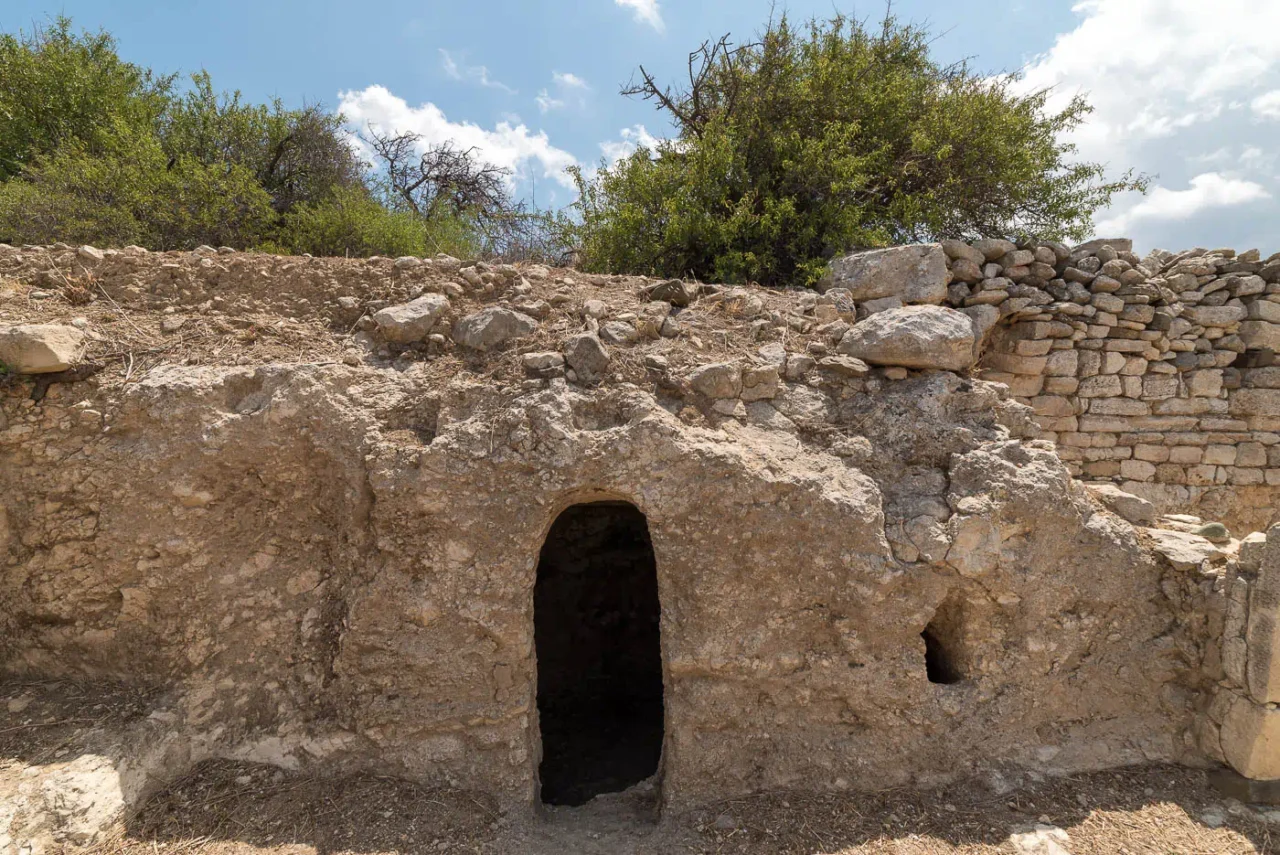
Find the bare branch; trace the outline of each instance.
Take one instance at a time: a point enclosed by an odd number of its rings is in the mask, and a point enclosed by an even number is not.
[[[689,54],[687,64],[688,88],[681,90],[660,86],[654,77],[643,66],[639,66],[640,82],[630,81],[622,90],[622,94],[655,102],[657,109],[668,112],[676,121],[682,134],[700,137],[707,124],[718,115],[730,115],[736,105],[741,78],[737,61],[743,53],[758,48],[759,44],[735,46],[727,34],[715,41],[707,40],[696,50]]]
[[[488,219],[500,217],[514,209],[505,185],[511,171],[482,161],[478,148],[460,149],[451,141],[423,147],[420,135],[409,133],[388,134],[370,128],[370,138],[365,139],[381,162],[390,192],[415,213],[429,219],[445,213]]]

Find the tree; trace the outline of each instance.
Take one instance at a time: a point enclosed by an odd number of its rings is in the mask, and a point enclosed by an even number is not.
[[[204,244],[340,255],[448,253],[465,256],[500,254],[524,258],[556,256],[564,231],[562,218],[527,210],[510,197],[508,171],[484,162],[476,150],[449,145],[423,146],[418,136],[374,134],[370,144],[378,165],[363,163],[341,117],[316,104],[289,110],[278,100],[265,104],[248,103],[239,92],[219,93],[205,71],[191,75],[189,87],[121,60],[109,33],[75,33],[69,19],[60,18],[28,35],[0,35],[0,241],[20,243],[82,242],[107,246],[140,243],[156,249],[182,249]]]
[[[276,218],[270,198],[247,169],[239,165],[208,164],[186,155],[171,159],[163,150],[154,134],[118,130],[97,147],[78,142],[63,145],[53,154],[39,156],[23,170],[22,178],[0,183],[0,240],[22,243],[84,242],[108,246],[135,243],[158,249],[190,249],[202,244],[252,246],[267,237]]]
[[[489,255],[514,260],[558,260],[567,247],[567,225],[564,218],[548,212],[532,210],[522,201],[513,200],[508,188],[511,171],[483,161],[477,148],[462,149],[451,142],[425,146],[420,135],[409,133],[389,134],[374,128],[365,141],[374,153],[387,206],[413,212],[426,223],[430,244],[452,254]]]
[[[500,217],[512,208],[505,184],[511,172],[479,160],[477,149],[460,149],[451,142],[424,146],[420,135],[406,132],[391,135],[372,127],[366,142],[372,149],[384,172],[388,193],[413,212],[428,220],[440,214],[467,215],[484,219]]]
[[[121,60],[115,51],[115,41],[107,32],[74,34],[69,18],[58,17],[49,28],[38,28],[29,34],[0,34],[0,182],[13,177],[39,156],[51,154],[65,144],[77,143],[91,151],[101,147],[122,126],[138,129],[153,125],[165,108],[173,80]]]
[[[364,168],[344,133],[342,115],[327,113],[319,104],[294,110],[286,109],[278,99],[269,105],[244,103],[240,92],[218,94],[207,71],[191,75],[192,86],[182,97],[173,99],[162,118],[160,134],[163,146],[171,157],[189,156],[211,166],[215,164],[234,164],[249,170],[272,199],[273,208],[282,215],[300,203],[323,203],[338,189],[360,185]]]
[[[887,16],[878,28],[841,16],[796,28],[784,15],[751,44],[735,45],[727,38],[705,43],[689,57],[689,82],[683,87],[663,86],[645,68],[623,93],[649,100],[674,123],[676,137],[599,169],[593,177],[575,171],[580,194],[577,235],[588,267],[668,276],[691,275],[723,281],[756,280],[767,284],[814,283],[832,254],[853,248],[949,237],[1034,235],[1045,239],[1084,236],[1094,213],[1118,191],[1146,187],[1142,177],[1107,181],[1103,164],[1078,162],[1063,135],[1083,122],[1091,108],[1078,96],[1057,112],[1048,109],[1049,91],[1021,92],[1016,76],[980,76],[966,62],[942,66],[930,56],[928,31]]]

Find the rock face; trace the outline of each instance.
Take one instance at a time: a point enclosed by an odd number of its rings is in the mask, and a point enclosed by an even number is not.
[[[871,378],[824,373],[816,386],[779,380],[776,366],[715,365],[694,375],[701,391],[670,403],[681,387],[576,386],[559,377],[504,386],[347,366],[159,367],[123,387],[56,389],[36,413],[16,394],[2,399],[10,433],[0,431],[0,487],[10,531],[0,572],[0,660],[7,671],[50,676],[97,672],[171,684],[191,699],[174,732],[224,757],[270,743],[273,761],[310,765],[351,762],[495,793],[511,810],[529,810],[538,776],[537,662],[531,597],[544,536],[562,508],[604,499],[631,503],[647,516],[659,587],[666,726],[662,793],[675,806],[771,787],[904,784],[989,764],[1031,763],[1052,731],[1058,769],[1177,757],[1192,707],[1170,703],[1162,687],[1184,679],[1186,665],[1172,657],[1151,661],[1150,639],[1180,633],[1156,565],[1129,528],[1094,509],[1047,444],[1017,439],[1018,411],[1003,406],[998,387],[940,372],[911,375],[874,394],[844,394]],[[708,431],[671,412],[751,390],[741,426]],[[924,630],[938,640],[963,686],[929,682]],[[111,417],[106,434],[79,416],[81,400]],[[1105,616],[1107,633],[1088,632],[1060,616]],[[598,348],[580,333],[566,348],[570,365]],[[57,482],[36,476],[55,452],[64,460]],[[555,363],[539,350],[530,363],[539,371]],[[832,666],[802,667],[814,655]]]
[[[74,327],[55,324],[36,324],[34,325],[0,326],[0,365],[17,374],[35,374],[61,372],[70,369],[78,362],[84,350],[85,335]]]
[[[479,351],[486,351],[499,346],[512,339],[531,334],[537,329],[537,323],[533,318],[512,310],[494,306],[463,318],[454,325],[453,338],[459,345]]]
[[[1264,537],[1257,533],[1248,538],[1251,548],[1241,550],[1238,565],[1225,575],[1226,603],[1221,644],[1223,673],[1206,716],[1196,723],[1201,745],[1210,758],[1227,763],[1244,777],[1265,781],[1280,780],[1280,710],[1275,709],[1280,700],[1280,526],[1273,526]]]
[[[857,358],[874,365],[884,365],[923,369],[964,370],[973,364],[975,336],[972,323],[964,313],[943,307],[923,306],[910,306],[878,313],[857,324],[844,334],[838,345],[839,353]]]
[[[946,256],[939,244],[921,244],[861,252],[838,258],[832,262],[828,278],[824,282],[825,287],[847,289],[857,301],[896,297],[906,304],[939,304],[947,295],[947,277]]]
[[[420,341],[428,335],[442,315],[449,307],[449,301],[445,296],[438,294],[427,294],[409,303],[379,310],[373,317],[382,336],[388,341],[398,343],[410,343]]]
[[[248,758],[322,773],[355,767],[488,794],[509,811],[531,815],[548,749],[538,681],[550,672],[537,630],[549,535],[572,508],[625,509],[645,550],[626,549],[585,522],[570,526],[574,568],[642,567],[660,733],[653,755],[662,800],[676,809],[763,790],[918,786],[1007,769],[1060,773],[1134,763],[1212,758],[1263,775],[1277,759],[1273,709],[1280,692],[1280,565],[1269,539],[1234,540],[1196,520],[1159,517],[1154,534],[1103,510],[1074,474],[1117,483],[1132,500],[1103,490],[1129,518],[1146,518],[1138,486],[1197,472],[1226,494],[1280,466],[1280,369],[1243,344],[1237,328],[1194,325],[1181,309],[1274,303],[1280,272],[1253,254],[1156,258],[1160,282],[1110,245],[1089,251],[995,241],[944,252],[965,274],[947,287],[946,307],[893,304],[905,298],[699,285],[686,306],[655,300],[652,280],[437,258],[401,267],[390,259],[307,263],[240,254],[107,252],[93,269],[104,292],[129,311],[128,325],[106,304],[77,307],[30,296],[74,250],[0,249],[3,322],[83,323],[101,352],[139,332],[161,343],[164,318],[187,317],[180,362],[161,349],[131,365],[116,362],[90,379],[8,377],[0,389],[0,672],[34,680],[106,678],[157,690],[140,719],[164,728],[167,779],[204,757]],[[387,341],[361,305],[403,306],[425,292],[450,295],[420,348]],[[83,793],[111,787],[110,769],[84,767],[85,785],[39,770],[52,795],[24,802],[91,837]],[[136,762],[99,804],[118,817],[157,766]],[[627,611],[561,607],[565,637]],[[596,333],[615,323],[634,330],[606,348]],[[599,637],[571,645],[582,660],[600,653]],[[614,587],[583,571],[577,589]]]

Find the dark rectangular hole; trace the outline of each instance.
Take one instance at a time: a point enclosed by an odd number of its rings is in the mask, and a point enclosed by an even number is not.
[[[554,522],[541,552],[534,593],[535,637],[538,666],[538,704],[543,754],[539,771],[544,804],[578,806],[601,794],[621,792],[656,775],[661,756],[663,739],[663,688],[660,643],[660,613],[655,560],[645,516],[632,505],[617,501],[570,506]]]
[[[925,644],[925,662],[928,679],[931,683],[948,685],[962,682],[965,678],[954,657],[954,652],[948,649],[947,645],[931,624],[921,634]]]

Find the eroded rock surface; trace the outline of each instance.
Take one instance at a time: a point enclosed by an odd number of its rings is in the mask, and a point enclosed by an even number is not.
[[[431,258],[420,263],[281,260],[231,254],[159,257],[109,250],[91,261],[106,293],[129,312],[129,326],[102,306],[77,307],[107,368],[87,381],[19,379],[0,389],[0,670],[29,677],[107,677],[165,688],[166,731],[194,757],[226,757],[303,769],[370,770],[490,793],[508,810],[528,811],[537,794],[540,741],[532,596],[544,537],[566,507],[601,500],[630,503],[645,516],[658,579],[664,707],[661,794],[668,806],[694,805],[761,790],[917,787],[1006,766],[1061,773],[1160,760],[1201,762],[1199,719],[1209,694],[1237,668],[1223,632],[1240,543],[1215,544],[1188,532],[1139,530],[1092,499],[1037,420],[1012,387],[968,375],[985,337],[1003,336],[1011,319],[984,301],[961,309],[912,305],[872,312],[843,288],[817,294],[667,283]],[[443,311],[404,342],[376,314],[427,298]],[[0,249],[9,288],[47,285],[24,251]],[[11,300],[0,321],[61,321],[71,308]],[[1054,252],[996,245],[948,251],[953,264],[976,252],[1016,264]],[[187,337],[181,360],[169,359],[164,335]],[[119,340],[147,357],[121,358]]]

